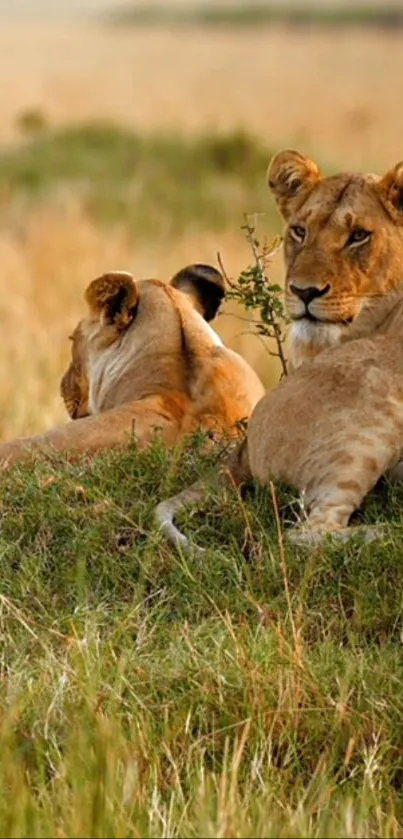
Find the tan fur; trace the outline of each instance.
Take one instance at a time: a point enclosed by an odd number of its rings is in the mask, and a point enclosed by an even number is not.
[[[348,538],[357,528],[348,528],[350,516],[383,473],[392,470],[391,476],[400,479],[401,465],[396,475],[393,470],[403,454],[403,291],[394,291],[365,308],[350,328],[350,340],[335,348],[325,350],[308,364],[303,364],[260,400],[250,418],[246,440],[236,450],[227,466],[233,481],[238,483],[251,476],[265,486],[272,480],[281,481],[298,490],[303,498],[306,522],[292,532],[293,541],[317,543],[329,532]],[[172,524],[171,502],[164,502],[157,512],[158,520],[170,540],[184,544],[182,537],[178,539]],[[187,501],[186,490],[174,507],[173,513]],[[366,537],[374,535],[370,529],[358,528]],[[193,490],[192,502],[197,499]]]
[[[403,163],[398,164],[382,177],[369,174],[344,173],[324,178],[316,164],[298,152],[290,150],[277,154],[271,162],[268,173],[268,183],[286,224],[284,239],[284,256],[286,269],[285,292],[285,306],[291,321],[289,333],[290,364],[293,369],[323,350],[339,343],[348,326],[357,316],[365,302],[383,294],[403,281]],[[368,231],[369,237],[361,242],[351,242],[351,235],[358,230]],[[296,292],[310,289],[318,295],[304,302]],[[304,235],[302,242],[297,234],[302,231]]]
[[[147,445],[158,428],[164,442],[170,446],[198,428],[211,429],[212,433],[237,435],[235,423],[247,417],[264,392],[263,386],[251,367],[237,354],[225,348],[207,321],[214,317],[224,295],[224,284],[220,273],[210,266],[194,265],[180,271],[168,285],[156,280],[135,281],[131,275],[124,272],[114,272],[92,281],[85,294],[89,314],[77,325],[72,337],[72,361],[61,382],[61,393],[72,421],[38,436],[17,439],[0,446],[0,465],[5,466],[35,453],[62,451],[68,454],[90,453],[127,443],[134,434],[140,448]]]

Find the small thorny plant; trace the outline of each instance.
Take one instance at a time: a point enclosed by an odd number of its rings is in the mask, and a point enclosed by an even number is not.
[[[279,359],[282,370],[282,377],[287,374],[287,362],[284,351],[284,328],[286,320],[282,298],[283,290],[279,285],[271,283],[268,274],[268,265],[281,246],[282,242],[281,238],[277,236],[269,242],[260,243],[256,236],[256,216],[252,222],[249,216],[245,214],[245,223],[242,227],[253,254],[253,263],[242,272],[236,282],[230,279],[224,268],[220,255],[218,253],[218,261],[228,286],[227,299],[234,300],[242,304],[247,311],[256,311],[260,319],[251,321],[257,335],[275,340],[276,351],[268,350],[269,354]]]

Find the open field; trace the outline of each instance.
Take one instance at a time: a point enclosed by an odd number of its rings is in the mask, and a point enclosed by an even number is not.
[[[270,491],[211,493],[205,510],[182,518],[183,529],[207,550],[204,561],[177,555],[162,542],[153,525],[153,505],[199,477],[217,454],[202,455],[197,440],[181,459],[157,446],[140,457],[134,449],[71,465],[59,457],[3,473],[0,488],[0,835],[16,837],[334,837],[403,837],[402,490],[383,486],[370,496],[360,517],[389,523],[388,534],[380,544],[332,546],[310,552],[282,546]],[[399,105],[403,76],[403,33],[269,29],[258,30],[130,29],[55,23],[0,25],[0,73],[7,82],[0,106],[0,437],[31,433],[66,418],[57,387],[71,350],[67,338],[81,314],[83,289],[96,275],[111,268],[127,268],[139,276],[168,276],[192,261],[215,262],[219,250],[231,276],[247,266],[251,256],[240,229],[244,211],[262,213],[258,230],[269,237],[282,228],[264,181],[270,154],[289,145],[316,156],[328,171],[340,167],[385,170],[402,158],[403,113]],[[264,349],[231,304],[215,324],[228,344],[242,351],[270,385],[278,375]],[[296,499],[281,487],[276,490],[282,524],[295,520]],[[281,257],[272,265],[273,280],[282,279]]]
[[[208,9],[218,5],[223,9],[244,8],[248,5],[265,8],[294,8],[303,10],[307,7],[306,0],[254,0],[250,3],[244,0],[213,0],[169,0],[165,3],[161,0],[154,3],[149,0],[71,0],[67,3],[56,3],[52,0],[35,0],[34,4],[29,0],[2,0],[0,11],[0,18],[19,20],[63,20],[94,19],[105,13],[109,14],[122,10],[144,10],[153,6],[174,12],[193,11],[200,7]],[[351,7],[351,0],[316,0],[310,0],[309,7],[315,9],[321,8],[328,9],[335,6],[342,11]],[[367,9],[378,11],[385,8],[385,0],[354,0],[353,7],[359,10]],[[397,0],[387,1],[386,7],[399,7]]]
[[[0,26],[0,68],[3,78],[12,79],[12,94],[2,101],[0,115],[0,140],[9,141],[16,137],[15,116],[28,107],[40,107],[53,125],[97,118],[110,119],[137,130],[175,130],[190,132],[244,129],[263,138],[270,148],[288,144],[300,145],[307,151],[350,166],[385,166],[400,158],[403,117],[396,105],[403,79],[403,33],[364,32],[353,30],[298,31],[272,27],[261,30],[142,29],[64,25],[15,25]]]

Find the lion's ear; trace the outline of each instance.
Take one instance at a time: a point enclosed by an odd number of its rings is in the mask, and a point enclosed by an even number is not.
[[[212,320],[216,314],[225,294],[225,285],[223,276],[218,270],[211,266],[202,264],[194,264],[184,268],[173,277],[170,282],[171,286],[185,293],[191,297],[195,307],[203,316],[208,321]]]
[[[403,160],[386,173],[376,186],[382,202],[389,213],[395,220],[403,223]]]
[[[305,199],[315,183],[321,179],[321,174],[319,168],[313,161],[296,151],[292,150],[287,150],[276,154],[269,165],[267,177],[269,187],[273,194],[283,218],[287,221],[291,215]]]
[[[107,273],[96,279],[89,285],[85,293],[85,298],[92,315],[99,318],[102,325],[113,325],[119,329],[125,329],[134,318],[139,300],[138,288],[132,275],[126,272],[115,272]]]

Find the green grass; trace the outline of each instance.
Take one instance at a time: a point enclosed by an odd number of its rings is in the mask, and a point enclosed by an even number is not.
[[[151,238],[159,231],[178,233],[193,222],[206,229],[219,230],[234,221],[238,224],[245,211],[254,211],[268,207],[266,172],[272,153],[256,139],[243,132],[236,132],[225,135],[209,135],[192,138],[167,134],[141,135],[113,124],[98,122],[53,130],[43,128],[39,113],[20,115],[19,126],[27,132],[26,140],[11,148],[0,151],[0,194],[7,204],[13,195],[33,202],[66,186],[79,195],[83,205],[93,217],[108,224],[121,221],[136,234]],[[34,118],[36,132],[29,133]]]
[[[197,440],[180,459],[157,444],[141,456],[133,448],[74,465],[56,459],[3,472],[1,486],[0,696],[0,836],[226,837],[387,837],[403,835],[403,657],[401,648],[403,572],[400,515],[403,491],[384,487],[370,497],[362,514],[365,519],[390,521],[390,533],[384,543],[368,546],[353,544],[311,551],[288,548],[283,563],[270,492],[250,489],[241,502],[236,493],[212,494],[207,509],[181,519],[187,534],[208,549],[203,561],[171,551],[155,530],[151,514],[157,501],[187,485],[208,467],[217,455],[202,455]],[[292,517],[293,497],[279,487],[278,498],[284,520]]]
[[[364,6],[360,5],[340,6],[336,3],[332,6],[322,6],[319,2],[306,5],[288,3],[284,5],[280,1],[276,3],[259,2],[224,4],[189,4],[165,6],[161,3],[136,5],[132,8],[125,6],[109,15],[107,19],[120,25],[190,25],[215,26],[232,26],[239,27],[268,25],[277,23],[304,26],[349,26],[354,25],[392,28],[403,26],[403,9],[396,3],[385,3],[383,7]]]

